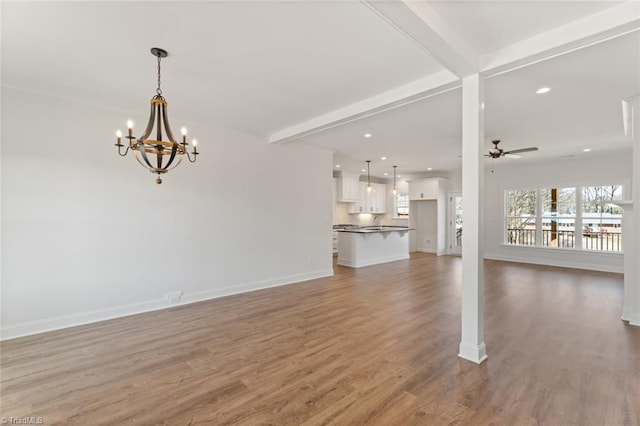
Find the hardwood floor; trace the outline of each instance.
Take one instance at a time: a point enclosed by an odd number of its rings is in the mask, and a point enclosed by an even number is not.
[[[419,254],[410,259],[356,270],[337,266],[334,277],[240,295],[13,340],[1,343],[1,416],[41,416],[45,424],[118,425],[130,424],[367,425],[640,425],[640,329],[621,322],[622,275],[490,261],[486,261],[486,337],[489,359],[480,366],[456,357],[460,338],[460,257]]]

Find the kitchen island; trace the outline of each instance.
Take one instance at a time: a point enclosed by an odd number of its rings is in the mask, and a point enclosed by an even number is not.
[[[355,268],[388,262],[405,259],[409,258],[409,233],[412,229],[407,227],[391,226],[378,226],[355,229],[351,229],[337,230],[338,234],[338,257],[337,264]]]

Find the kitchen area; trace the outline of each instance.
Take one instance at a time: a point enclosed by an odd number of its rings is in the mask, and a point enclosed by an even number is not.
[[[400,226],[372,226],[347,229],[339,229],[333,231],[337,233],[337,264],[356,268],[399,260],[409,259],[409,239],[408,234],[411,228]]]
[[[446,229],[447,195],[446,179],[438,178],[416,179],[409,181],[396,182],[395,187],[383,179],[340,171],[334,172],[333,181],[333,255],[337,257],[337,264],[355,268],[410,258],[409,253],[415,251],[431,252],[439,255],[447,253]],[[405,209],[398,209],[398,203],[406,203]]]

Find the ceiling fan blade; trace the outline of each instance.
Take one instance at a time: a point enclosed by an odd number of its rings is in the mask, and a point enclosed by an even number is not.
[[[529,147],[531,148],[526,148],[513,150],[504,152],[505,156],[507,154],[514,154],[528,152],[534,151],[538,151],[538,148],[536,147]]]

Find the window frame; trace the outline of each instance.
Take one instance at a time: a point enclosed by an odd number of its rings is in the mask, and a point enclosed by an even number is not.
[[[399,192],[394,195],[394,208],[393,219],[408,219],[410,212],[410,200],[408,192]],[[405,214],[397,212],[400,207],[398,197],[406,197],[406,209],[407,213]]]
[[[540,242],[540,234],[538,231],[540,226],[539,219],[539,201],[540,191],[536,188],[510,188],[505,190],[503,195],[504,199],[503,219],[504,217],[503,226],[503,243],[510,246],[527,247],[536,247],[539,240]],[[508,200],[509,200],[508,193],[514,191],[534,191],[536,198],[536,206],[534,220],[535,229],[534,244],[515,244],[509,242],[508,224],[508,220],[513,217],[509,215],[509,211]]]
[[[546,184],[531,186],[507,187],[503,188],[503,224],[502,222],[503,235],[502,244],[508,247],[530,248],[571,251],[572,250],[588,253],[609,254],[620,254],[624,253],[624,247],[620,242],[620,250],[605,250],[584,248],[583,239],[583,230],[584,226],[583,219],[584,214],[583,209],[583,190],[587,187],[602,187],[621,186],[621,200],[624,200],[627,186],[627,182],[620,179],[612,179],[612,181],[618,181],[615,185],[589,182],[577,184]],[[575,198],[576,207],[574,231],[574,247],[556,247],[543,245],[542,213],[542,190],[553,188],[575,188],[576,193]],[[536,236],[534,245],[518,244],[510,243],[508,237],[507,225],[509,216],[508,195],[509,191],[526,191],[524,190],[536,191]],[[622,214],[621,212],[620,223],[619,228],[622,229]]]

